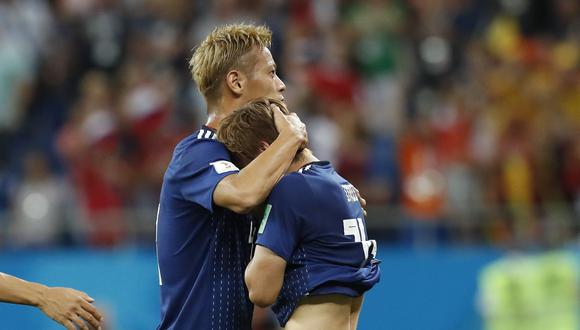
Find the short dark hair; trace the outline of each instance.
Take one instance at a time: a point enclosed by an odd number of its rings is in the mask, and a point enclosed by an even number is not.
[[[234,111],[221,121],[218,131],[218,140],[221,141],[232,154],[233,161],[240,167],[244,167],[248,164],[261,153],[263,142],[270,144],[278,137],[279,133],[276,128],[272,107],[270,106],[275,105],[285,114],[289,114],[288,110],[283,102],[269,98],[259,98]]]

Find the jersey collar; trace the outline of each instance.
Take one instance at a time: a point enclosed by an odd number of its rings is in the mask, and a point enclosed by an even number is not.
[[[198,139],[216,139],[217,137],[216,131],[213,129],[205,125],[202,125],[201,129],[198,131],[197,136]]]
[[[301,167],[298,171],[300,173],[302,173],[310,169],[312,165],[322,166],[326,166],[330,165],[330,162],[328,161],[319,161],[321,160],[317,161],[310,162]]]

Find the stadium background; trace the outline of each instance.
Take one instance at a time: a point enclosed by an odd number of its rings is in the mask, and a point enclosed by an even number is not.
[[[368,233],[380,240],[379,257],[382,261],[382,282],[367,296],[360,329],[520,329],[579,329],[577,246],[580,212],[580,3],[576,0],[312,0],[212,0],[0,0],[0,271],[51,285],[70,286],[89,292],[106,314],[110,329],[153,329],[158,319],[159,301],[154,250],[154,221],[162,175],[175,143],[204,122],[205,111],[202,97],[191,80],[186,64],[192,48],[216,25],[243,21],[265,23],[275,32],[272,51],[287,89],[286,100],[307,125],[312,149],[319,158],[331,160],[342,175],[358,187],[368,201]],[[59,328],[36,310],[20,306],[0,305],[0,329],[55,329]]]

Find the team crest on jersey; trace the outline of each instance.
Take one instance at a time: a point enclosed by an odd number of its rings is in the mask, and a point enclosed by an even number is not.
[[[239,169],[232,163],[228,161],[222,160],[223,161],[218,161],[210,163],[214,168],[215,171],[219,174],[221,174],[227,172],[235,171],[239,171]]]

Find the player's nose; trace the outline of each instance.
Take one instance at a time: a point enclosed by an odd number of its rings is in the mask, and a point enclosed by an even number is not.
[[[281,93],[285,91],[286,90],[286,86],[283,81],[279,78],[277,76],[277,88],[278,92],[282,92]]]

